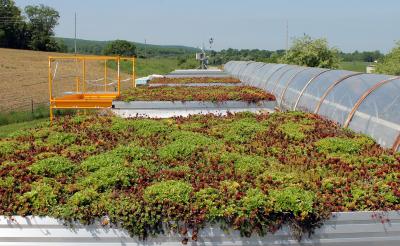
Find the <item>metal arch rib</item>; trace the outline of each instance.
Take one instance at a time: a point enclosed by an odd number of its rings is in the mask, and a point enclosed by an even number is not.
[[[299,71],[295,74],[292,77],[287,84],[281,95],[280,100],[281,101],[277,102],[279,107],[281,107],[283,99],[288,88],[297,76],[304,71],[311,69],[311,67],[305,67],[305,68]]]
[[[263,63],[263,65],[257,68],[256,72],[255,73],[257,76],[259,74],[261,70],[264,66],[269,65],[269,63]],[[259,76],[257,77],[255,78],[257,78],[261,77]]]
[[[264,81],[266,81],[265,88],[266,88],[269,83],[270,82],[268,82],[271,77],[277,72],[281,70],[281,69],[286,67],[290,65],[286,64],[278,68],[270,74],[266,80]],[[279,65],[278,63],[277,65]]]
[[[364,100],[374,91],[379,88],[383,85],[394,80],[400,79],[400,75],[399,77],[395,77],[381,81],[376,84],[368,89],[357,101],[354,105],[347,117],[345,122],[343,126],[343,127],[347,128],[350,123],[355,113]]]
[[[252,70],[252,74],[256,75],[260,70],[261,68],[268,64],[266,63],[259,63],[261,64],[257,65],[257,67]],[[253,79],[254,81],[254,76]]]
[[[364,74],[366,73],[356,73],[348,75],[336,81],[331,85],[330,85],[321,98],[321,99],[318,104],[314,112],[316,114],[318,114],[320,108],[323,102],[328,95],[333,89],[334,87],[343,81],[349,78],[360,75]]]
[[[393,152],[396,152],[400,145],[400,133],[399,133],[394,143],[392,148]]]
[[[288,72],[294,69],[299,68],[298,66],[295,66],[291,67],[285,71],[276,79],[274,84],[272,85],[274,86],[273,89],[272,88],[270,92],[273,94],[274,94],[274,92],[276,89],[277,85],[284,75]]]
[[[332,69],[328,69],[326,70],[325,70],[319,73],[310,79],[307,83],[303,88],[300,93],[299,97],[297,99],[295,104],[293,108],[293,110],[296,110],[298,104],[301,98],[305,91],[311,83],[321,75],[327,72],[332,71]]]
[[[246,69],[249,64],[254,63],[254,61],[246,61],[245,63],[244,61],[244,66],[240,67],[238,71],[237,76],[240,80],[241,77],[241,73]]]

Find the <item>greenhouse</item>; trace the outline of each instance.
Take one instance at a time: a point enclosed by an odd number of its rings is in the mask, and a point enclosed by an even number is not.
[[[279,110],[298,110],[316,113],[353,130],[373,137],[378,143],[387,148],[391,148],[395,151],[399,151],[400,139],[400,116],[397,112],[400,105],[400,77],[385,75],[358,73],[344,70],[339,70],[305,67],[283,64],[268,64],[259,62],[243,61],[231,61],[226,64],[224,68],[226,72],[239,79],[246,84],[261,88],[275,95]]]

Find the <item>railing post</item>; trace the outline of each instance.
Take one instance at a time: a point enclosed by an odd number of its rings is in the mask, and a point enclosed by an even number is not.
[[[31,114],[33,120],[34,112],[34,105],[33,98],[31,98]]]
[[[106,93],[107,90],[107,59],[105,59],[104,62],[104,89]]]
[[[52,85],[51,68],[51,62],[52,60],[49,56],[48,63],[48,80],[49,84],[48,86],[49,92],[49,96],[50,108],[49,106],[50,114],[50,121],[51,123],[53,119],[52,108]]]
[[[79,93],[80,75],[79,77],[78,70],[78,59],[79,58],[75,57],[75,70],[76,74],[75,72],[76,88],[76,93]]]
[[[86,80],[86,59],[84,58],[82,58],[83,64],[83,88],[82,86],[83,90],[83,95],[86,91],[86,84],[85,86]]]
[[[118,97],[120,94],[120,58],[118,55],[117,60],[117,77]]]
[[[133,87],[134,88],[136,87],[135,74],[135,58],[132,58],[132,73]]]

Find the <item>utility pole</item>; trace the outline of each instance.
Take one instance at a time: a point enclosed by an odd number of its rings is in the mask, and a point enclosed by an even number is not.
[[[77,16],[75,11],[74,20],[74,28],[75,26],[74,33],[75,33],[74,38],[74,51],[76,56],[77,52],[77,42],[76,44],[77,39],[76,41],[77,35],[77,31],[76,29],[77,25],[76,21],[77,23]]]
[[[146,60],[147,57],[147,41],[145,38],[144,42],[145,40],[144,52],[144,56]]]
[[[286,24],[286,53],[288,52],[289,46],[289,24],[287,19]]]

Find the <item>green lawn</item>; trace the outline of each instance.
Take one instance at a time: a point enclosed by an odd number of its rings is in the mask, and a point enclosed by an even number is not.
[[[4,138],[9,136],[11,134],[20,130],[24,130],[40,126],[42,124],[48,121],[48,118],[44,118],[40,119],[37,119],[35,120],[18,123],[11,124],[0,126],[0,138]]]
[[[178,67],[178,60],[175,58],[151,58],[147,59],[137,59],[136,62],[136,76],[139,77],[147,76],[153,74],[166,74],[174,70]],[[122,70],[125,71],[131,71],[126,68],[126,66],[130,64],[122,64]]]
[[[348,70],[358,72],[366,72],[366,68],[370,63],[368,62],[356,61],[354,62],[341,62],[340,66],[339,64],[339,69]]]
[[[137,58],[136,61],[136,67],[135,65],[136,73],[136,77],[142,77],[147,76],[153,74],[166,74],[171,72],[176,69],[189,69],[196,68],[198,64],[195,59],[187,59],[186,62],[180,63],[178,58],[151,58],[145,59]],[[130,73],[132,72],[131,62],[126,62],[122,61],[121,64],[121,69],[123,72]],[[116,63],[110,62],[109,67],[116,69]]]

